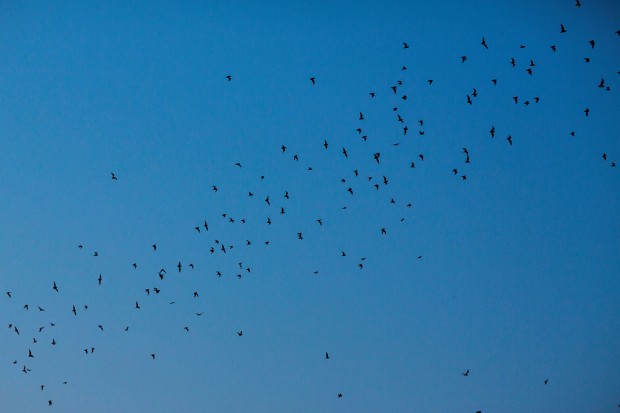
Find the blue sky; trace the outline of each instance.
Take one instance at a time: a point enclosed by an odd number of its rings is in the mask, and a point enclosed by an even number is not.
[[[463,412],[612,412],[620,402],[620,309],[619,180],[620,144],[619,105],[620,7],[613,1],[518,2],[473,0],[466,2],[244,2],[54,2],[5,3],[0,8],[0,236],[1,398],[5,411],[186,412],[374,412],[378,411]]]

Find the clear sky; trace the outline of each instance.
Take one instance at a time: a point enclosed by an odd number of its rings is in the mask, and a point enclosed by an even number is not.
[[[599,0],[503,1],[433,1],[367,2],[143,2],[109,1],[3,2],[0,6],[0,397],[5,412],[477,412],[616,412],[620,401],[620,165],[620,81],[620,2]]]

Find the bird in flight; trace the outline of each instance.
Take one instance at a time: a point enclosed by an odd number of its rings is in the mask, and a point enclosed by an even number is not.
[[[309,79],[312,83],[312,85],[315,85],[316,81],[315,77],[310,77]]]
[[[227,75],[226,78],[229,82],[232,80],[232,76],[231,75]]]
[[[469,375],[470,370],[468,368],[466,371],[461,374],[466,377]]]
[[[117,180],[117,178],[115,174],[116,173],[111,172],[111,179],[113,180]]]
[[[481,43],[482,46],[486,48],[484,49],[488,49],[488,46],[485,40],[485,37],[483,36]]]
[[[52,289],[57,292],[59,291],[57,285],[55,281],[54,280]]]

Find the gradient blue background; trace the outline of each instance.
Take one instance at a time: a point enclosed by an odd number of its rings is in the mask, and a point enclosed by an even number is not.
[[[0,7],[0,315],[0,398],[3,412],[130,412],[613,412],[620,401],[620,316],[619,168],[610,168],[611,161],[620,162],[619,84],[620,8],[618,1],[583,0],[581,9],[571,1],[471,1],[463,2],[209,2],[4,2]],[[208,251],[215,239],[236,247],[225,255]],[[405,137],[392,109],[396,105],[410,130]],[[475,86],[479,94],[470,107],[465,100]],[[371,186],[385,175],[390,180],[377,191]],[[161,294],[146,296],[144,288],[161,287]],[[468,147],[472,162],[465,165],[462,147]],[[531,58],[536,64],[531,78],[525,71]],[[206,219],[210,232],[193,230]],[[169,272],[162,283],[156,275],[161,267]],[[369,139],[363,143],[355,129],[360,126]],[[21,328],[19,336],[5,326],[11,323]],[[596,87],[603,77],[611,91]],[[397,96],[389,88],[402,80]],[[380,166],[371,156],[381,151]],[[490,50],[479,44],[484,35]]]

